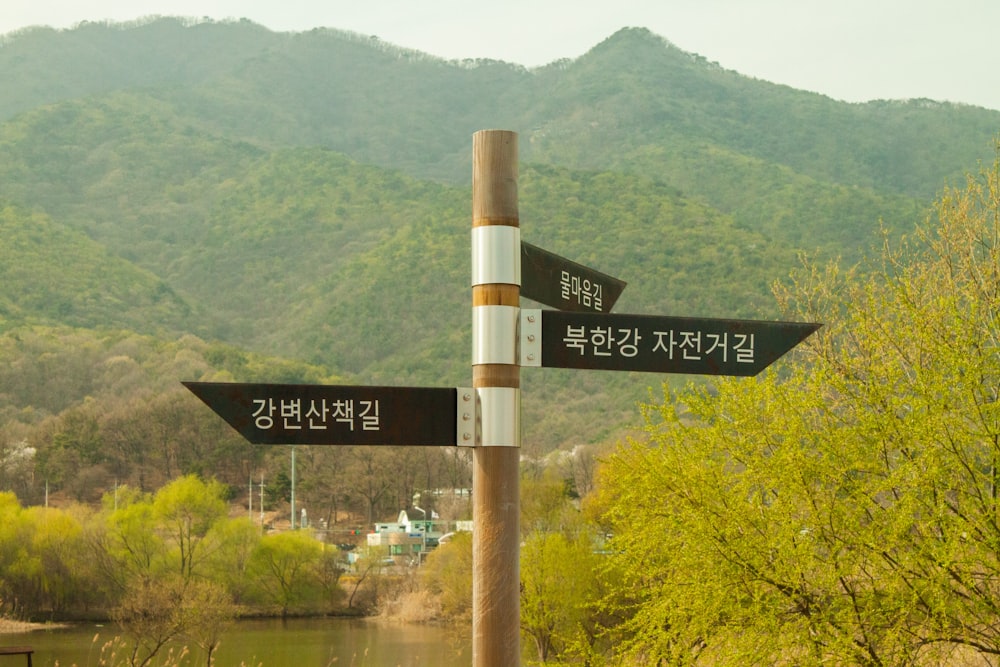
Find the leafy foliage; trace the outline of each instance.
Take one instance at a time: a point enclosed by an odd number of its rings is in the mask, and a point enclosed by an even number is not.
[[[193,635],[207,650],[218,641],[218,629],[241,610],[272,611],[330,611],[338,608],[340,594],[336,584],[341,568],[310,533],[296,532],[264,536],[244,518],[228,518],[223,485],[191,476],[181,477],[151,495],[123,486],[104,496],[102,509],[22,507],[11,492],[0,493],[0,612],[5,614],[78,613],[89,609],[108,610],[140,642],[134,649],[151,656],[179,633]]]
[[[887,244],[880,270],[864,276],[832,267],[805,271],[797,285],[781,291],[783,301],[801,317],[828,322],[796,361],[759,379],[719,381],[712,392],[693,388],[648,409],[648,443],[635,442],[622,448],[609,463],[602,488],[613,557],[636,599],[621,601],[631,616],[620,627],[629,655],[679,664],[790,664],[832,661],[841,664],[938,664],[958,646],[989,657],[998,653],[994,602],[997,571],[997,383],[996,326],[1000,217],[1000,160],[961,189],[949,189],[940,200],[934,218],[898,250]]]
[[[0,203],[0,232],[4,240],[0,248],[0,283],[3,287],[0,303],[0,330],[13,323],[36,318],[90,328],[127,328],[152,332],[169,328],[177,329],[189,316],[190,308],[167,284],[153,275],[109,253],[107,249],[78,232],[57,223],[42,213],[29,213]]]

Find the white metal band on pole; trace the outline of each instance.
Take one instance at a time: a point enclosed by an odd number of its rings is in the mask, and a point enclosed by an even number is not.
[[[476,390],[479,399],[480,409],[479,443],[484,447],[520,447],[520,389],[501,387],[483,387]]]
[[[488,364],[496,364],[517,365],[519,361],[518,350],[518,329],[520,317],[520,309],[512,306],[477,306],[473,308],[473,344],[472,361],[473,365]]]
[[[499,284],[521,285],[521,271],[520,228],[506,225],[491,225],[472,228],[472,285]]]

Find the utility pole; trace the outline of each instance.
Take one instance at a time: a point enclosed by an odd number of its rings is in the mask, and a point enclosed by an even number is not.
[[[291,448],[291,474],[290,513],[290,526],[293,531],[296,529],[296,513],[295,498],[296,476],[296,449],[294,445]]]

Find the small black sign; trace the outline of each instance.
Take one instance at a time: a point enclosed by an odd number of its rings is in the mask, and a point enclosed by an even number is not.
[[[219,383],[184,382],[185,386],[250,442],[256,444],[379,445],[457,445],[457,388],[431,388]]]
[[[528,243],[521,241],[521,294],[535,301],[565,311],[590,312],[609,312],[627,284],[623,281],[566,259]]]
[[[819,328],[821,324],[809,323],[673,317],[620,314],[568,313],[556,311],[539,311],[541,318],[540,365],[544,367],[739,376],[754,376]]]

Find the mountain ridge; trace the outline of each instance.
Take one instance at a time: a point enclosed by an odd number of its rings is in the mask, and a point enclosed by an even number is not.
[[[295,359],[350,382],[388,384],[468,383],[470,338],[468,269],[472,133],[487,126],[514,129],[520,136],[520,205],[523,239],[628,281],[619,311],[705,317],[781,318],[768,286],[789,276],[801,253],[856,262],[880,239],[880,224],[900,235],[925,216],[933,195],[989,154],[1000,113],[920,102],[849,104],[743,76],[680,50],[645,28],[621,29],[580,57],[530,69],[495,61],[448,61],[332,29],[280,35],[248,22],[223,23],[157,19],[131,27],[88,25],[73,31],[32,31],[4,40],[0,57],[0,151],[0,198],[16,211],[21,237],[27,214],[43,216],[61,243],[39,267],[87,278],[83,287],[56,274],[45,297],[28,301],[9,284],[0,284],[1,334],[25,326],[120,328],[169,340],[191,336],[264,355]],[[611,436],[653,386],[670,377],[548,371],[525,377],[525,388],[544,397],[526,410],[525,445],[533,451]],[[89,319],[72,319],[58,303],[81,304]],[[97,253],[110,271],[76,270]]]

